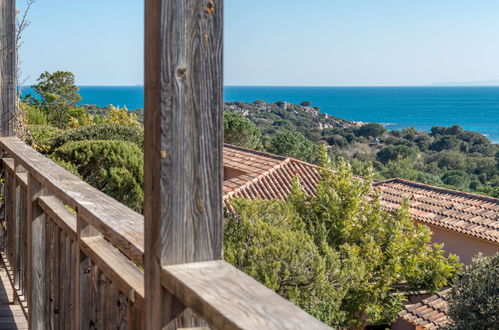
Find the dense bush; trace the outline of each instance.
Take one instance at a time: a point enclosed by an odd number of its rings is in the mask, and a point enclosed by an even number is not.
[[[238,200],[231,202],[234,212],[229,213],[226,223],[225,255],[228,261],[330,325],[342,328],[361,329],[368,323],[390,323],[403,306],[404,296],[392,294],[396,287],[403,284],[403,291],[420,290],[434,291],[450,283],[460,267],[455,257],[445,258],[441,246],[430,244],[430,233],[428,228],[414,225],[405,203],[399,212],[390,213],[382,209],[377,198],[370,198],[371,186],[369,181],[355,178],[347,165],[341,161],[334,173],[331,167],[322,172],[322,179],[317,188],[316,196],[308,197],[301,190],[298,182],[294,183],[293,191],[286,202],[276,201],[256,201]]]
[[[61,133],[61,130],[55,127],[47,125],[30,125],[28,128],[29,136],[26,142],[31,145],[36,149],[40,151],[50,151],[50,144],[54,137]],[[39,149],[43,148],[44,150]]]
[[[143,129],[139,127],[118,125],[114,124],[103,124],[101,125],[94,125],[82,126],[72,129],[67,130],[54,137],[51,143],[52,148],[57,148],[71,141],[94,140],[116,140],[127,141],[136,144],[138,147],[143,148],[143,143],[144,139],[143,134]]]
[[[392,146],[386,147],[382,149],[378,152],[376,156],[379,161],[386,164],[391,161],[402,159],[411,159],[416,157],[417,151],[413,148],[409,147],[405,145],[400,145],[396,146]]]
[[[114,140],[98,141],[77,141],[69,142],[60,147],[55,150],[53,155],[54,159],[74,164],[80,176],[86,181],[92,185],[138,212],[142,212],[144,199],[143,194],[143,179],[144,173],[143,152],[136,144],[125,141],[112,141]]]
[[[266,151],[279,155],[300,159],[313,163],[317,160],[318,146],[306,138],[301,134],[297,132],[286,131],[286,132],[281,133],[271,136],[264,140],[264,147]]]
[[[447,185],[453,186],[459,189],[467,189],[469,186],[471,182],[469,175],[463,171],[457,170],[450,170],[452,171],[447,171],[442,177],[442,182]]]
[[[366,124],[358,128],[356,132],[357,135],[369,138],[370,137],[376,138],[381,136],[386,132],[386,128],[380,124],[370,123],[371,124]]]
[[[454,330],[466,330],[470,329],[481,330],[486,330],[499,329],[499,253],[492,257],[479,257],[474,260],[472,265],[468,266],[462,275],[459,281],[453,285],[449,299],[449,308],[448,315],[452,322],[447,328]]]
[[[246,148],[253,149],[260,147],[261,141],[261,135],[259,130],[254,123],[247,119],[239,113],[224,112],[224,142]]]

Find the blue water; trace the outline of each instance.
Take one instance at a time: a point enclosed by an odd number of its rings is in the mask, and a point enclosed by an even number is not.
[[[433,126],[450,126],[456,124],[460,125],[467,129],[489,135],[489,139],[495,142],[499,142],[499,87],[244,87],[230,86],[225,88],[225,100],[252,102],[258,99],[262,99],[268,102],[282,100],[294,103],[310,100],[314,106],[319,106],[322,112],[338,117],[350,120],[381,123],[386,124],[388,129],[400,129],[412,126],[421,130],[428,130]],[[143,108],[143,87],[139,86],[125,87],[102,87],[82,86],[79,90],[85,104],[126,106],[130,109]]]

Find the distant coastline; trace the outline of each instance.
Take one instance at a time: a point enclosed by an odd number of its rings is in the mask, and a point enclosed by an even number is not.
[[[262,99],[268,102],[275,102],[281,100],[293,103],[299,103],[307,100],[319,107],[321,112],[351,121],[384,123],[388,129],[402,129],[412,126],[419,130],[427,131],[434,126],[443,126],[460,125],[466,129],[488,135],[489,139],[495,143],[499,142],[499,86],[440,86],[396,87],[302,87],[225,86],[225,101],[235,101],[252,102],[258,99]],[[92,104],[102,107],[112,104],[132,110],[143,107],[143,86],[80,86],[80,92],[83,99],[82,104]],[[31,89],[25,88],[24,94],[32,93]]]

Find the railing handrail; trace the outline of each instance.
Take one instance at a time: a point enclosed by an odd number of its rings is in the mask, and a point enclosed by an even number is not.
[[[15,137],[0,137],[0,148],[7,152],[12,158],[26,169],[30,174],[53,194],[73,209],[100,232],[114,245],[128,257],[139,265],[143,265],[144,243],[144,219],[142,215],[136,212],[77,177]]]
[[[39,196],[33,200],[56,226],[76,244],[76,253],[83,252],[102,273],[123,292],[133,305],[144,308],[144,273],[130,261],[142,262],[144,247],[144,217],[80,179],[15,137],[0,138],[0,148],[7,152],[14,161],[3,160],[3,164],[20,185],[24,186],[29,195],[31,182],[35,180],[48,190],[48,194]],[[327,326],[233,266],[222,260],[163,266],[161,270],[161,282],[163,287],[170,292],[185,306],[190,308],[212,326],[225,329],[253,329],[257,328],[276,329],[327,329]],[[87,223],[95,228],[98,233],[90,231],[88,236],[82,233],[82,223]],[[67,209],[63,203],[74,209],[76,214]],[[78,317],[84,321],[88,315]],[[79,257],[75,257],[78,265]]]

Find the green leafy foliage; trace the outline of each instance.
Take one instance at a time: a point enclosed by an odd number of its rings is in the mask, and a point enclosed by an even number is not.
[[[383,163],[387,164],[388,162],[403,159],[413,159],[417,156],[417,151],[413,148],[406,145],[398,145],[396,146],[392,146],[386,147],[380,150],[376,155],[377,159]]]
[[[107,140],[105,141],[77,141],[69,142],[56,149],[53,154],[54,159],[73,164],[76,168],[79,175],[86,181],[92,185],[138,212],[142,212],[144,199],[142,186],[144,174],[143,163],[143,152],[136,144],[125,141],[119,141]]]
[[[307,161],[311,161],[308,153],[301,154],[287,144],[283,147],[269,146],[268,141],[278,141],[275,136],[285,133],[300,133],[308,140],[314,144],[324,143],[330,146],[331,155],[340,156],[354,164],[356,172],[372,165],[377,179],[387,179],[398,177],[429,184],[442,186],[496,196],[499,189],[499,144],[493,144],[482,134],[465,130],[457,125],[449,127],[433,127],[431,132],[419,131],[412,127],[401,130],[388,131],[380,124],[366,124],[361,126],[308,108],[282,101],[271,104],[261,100],[252,104],[237,102],[229,102],[224,105],[226,111],[244,114],[245,117],[255,123],[262,134],[264,142],[263,148],[267,151],[295,157]],[[470,178],[468,186],[461,181],[446,180],[456,184],[442,183],[442,177],[450,170],[464,171]]]
[[[34,105],[39,106],[42,111],[46,114],[51,124],[61,128],[66,127],[70,117],[76,117],[83,114],[83,110],[75,105],[82,100],[78,88],[75,84],[75,78],[72,72],[57,71],[53,73],[43,72],[37,80],[37,84],[31,86],[41,98],[41,100],[31,99]]]
[[[287,131],[269,137],[264,140],[264,146],[266,151],[280,155],[304,160],[312,163],[316,162],[318,150],[318,146],[306,138],[301,133]]]
[[[404,295],[394,295],[393,291],[397,289],[407,293],[422,289],[435,291],[451,282],[459,271],[460,265],[454,256],[444,257],[442,247],[430,244],[430,230],[422,226],[415,226],[408,212],[407,202],[396,213],[389,213],[381,208],[378,197],[370,195],[371,190],[370,181],[354,177],[352,171],[347,163],[340,161],[334,169],[326,163],[327,157],[322,153],[322,163],[327,167],[322,173],[322,179],[317,188],[316,196],[305,196],[297,181],[287,202],[237,201],[231,204],[235,214],[227,220],[225,255],[235,265],[329,324],[338,327],[361,328],[368,323],[384,323],[393,321],[403,305]],[[287,281],[289,275],[295,280],[302,279],[307,285],[299,282]],[[292,283],[293,289],[282,287],[282,283]],[[322,303],[309,305],[307,301],[317,301],[322,299]],[[331,300],[320,298],[325,294],[330,295]]]
[[[68,142],[74,141],[91,140],[118,140],[130,142],[136,144],[138,147],[143,148],[144,139],[142,127],[130,126],[125,126],[117,124],[102,124],[98,125],[81,126],[73,129],[66,130],[55,136],[50,143],[53,149],[60,147]]]
[[[224,240],[225,249],[224,256],[226,261],[233,264],[251,276],[286,298],[329,323],[344,317],[344,313],[339,310],[343,293],[341,288],[346,286],[347,279],[340,270],[338,255],[330,249],[321,250],[314,242],[313,238],[306,230],[305,225],[293,207],[288,203],[280,201],[265,201],[261,200],[253,201],[239,199],[231,201],[231,206],[238,210],[238,214],[228,213],[225,223]]]
[[[254,123],[247,119],[242,115],[238,113],[228,112],[224,112],[224,142],[246,148],[251,149],[257,149],[261,144],[261,135],[259,130]]]
[[[60,134],[61,130],[55,127],[47,125],[30,125],[28,128],[29,133],[29,137],[26,142],[32,146],[39,151],[45,153],[51,150],[50,144],[53,138],[59,134]]]
[[[454,284],[449,297],[449,307],[448,316],[452,322],[447,328],[454,330],[466,330],[470,329],[485,330],[499,329],[499,252],[493,257],[486,257],[480,256],[474,259],[472,264],[466,268],[458,282]]]
[[[363,137],[370,138],[368,137],[376,138],[381,136],[387,131],[385,127],[379,124],[374,123],[370,123],[364,125],[357,129],[356,134]]]
[[[42,111],[39,107],[33,105],[26,102],[20,102],[20,105],[23,109],[26,114],[26,118],[28,125],[48,125],[48,119],[46,113]]]
[[[463,171],[459,170],[453,170],[446,172],[442,177],[442,182],[447,185],[456,187],[459,189],[467,189],[470,185],[470,178],[468,174]]]

